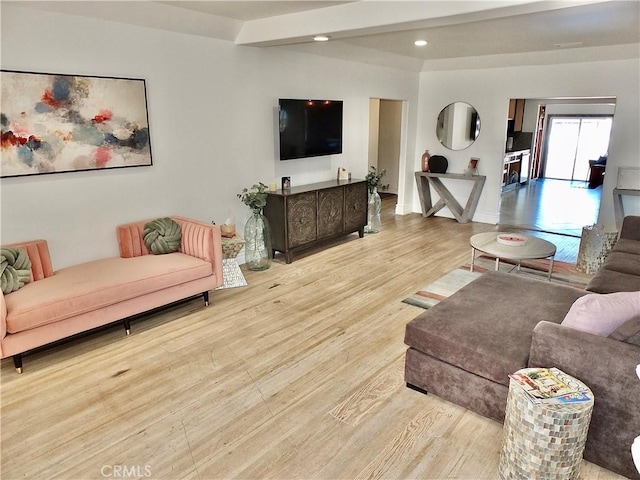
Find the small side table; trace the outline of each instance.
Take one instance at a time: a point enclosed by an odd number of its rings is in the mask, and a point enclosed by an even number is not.
[[[216,288],[216,290],[220,289],[247,286],[246,280],[237,262],[236,258],[238,254],[243,248],[245,243],[244,239],[237,235],[233,237],[222,237],[223,269],[223,285]]]
[[[582,227],[582,232],[576,264],[576,269],[587,274],[594,274],[601,267],[609,253],[610,253],[618,239],[618,230],[607,230],[603,227],[596,225]]]
[[[535,404],[530,401],[524,391],[514,380],[510,380],[503,434],[503,441],[499,464],[499,474],[502,479],[578,479],[593,406],[593,394],[582,382],[567,375],[565,377],[581,386],[591,399],[587,401],[561,404]],[[522,369],[518,373],[528,370]]]

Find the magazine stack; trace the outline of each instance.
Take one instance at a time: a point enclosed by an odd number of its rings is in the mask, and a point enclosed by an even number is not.
[[[585,385],[560,370],[556,368],[526,368],[508,376],[526,393],[526,395],[529,401],[534,404],[563,404],[590,401],[592,398],[590,392]]]

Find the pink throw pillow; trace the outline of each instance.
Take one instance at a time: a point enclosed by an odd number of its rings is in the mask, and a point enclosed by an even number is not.
[[[607,336],[623,324],[635,316],[640,315],[640,292],[618,292],[607,294],[588,294],[576,300],[563,320],[561,325],[603,336]]]

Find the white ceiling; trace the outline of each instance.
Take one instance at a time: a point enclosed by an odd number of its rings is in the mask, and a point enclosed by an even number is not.
[[[246,21],[277,16],[329,7],[350,2],[347,1],[326,1],[322,0],[294,1],[261,1],[257,0],[251,1],[204,1],[200,0],[194,1],[184,0],[186,1],[161,1],[160,3],[171,5],[207,14],[215,15],[242,21]]]
[[[622,56],[640,56],[640,0],[535,1],[531,0],[493,1],[424,0],[282,1],[80,1],[2,2],[62,13],[92,17],[232,41],[239,45],[267,48],[287,48],[315,54],[418,71],[456,59],[472,67],[478,60],[501,55],[526,56],[536,52],[550,52],[570,48],[569,61],[580,61],[587,52],[590,59],[599,51],[610,59],[611,49],[597,49],[604,46],[617,46],[616,53]],[[332,40],[321,43],[311,40],[314,34],[328,34]],[[413,43],[417,38],[429,41],[426,47],[416,47]]]

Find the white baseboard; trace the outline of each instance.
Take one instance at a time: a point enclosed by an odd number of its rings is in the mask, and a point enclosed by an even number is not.
[[[395,214],[400,215],[404,215],[412,213],[414,213],[414,211],[411,207],[411,206],[406,204],[404,205],[396,204],[395,213]]]
[[[484,223],[492,225],[497,225],[499,222],[499,215],[495,213],[488,213],[476,212],[472,220],[473,222]],[[405,206],[405,210],[401,213],[399,211],[399,207],[397,204],[396,209],[397,214],[418,213],[422,213],[420,206],[416,209]],[[444,209],[436,213],[435,216],[448,218],[455,219],[455,218],[447,208]]]

